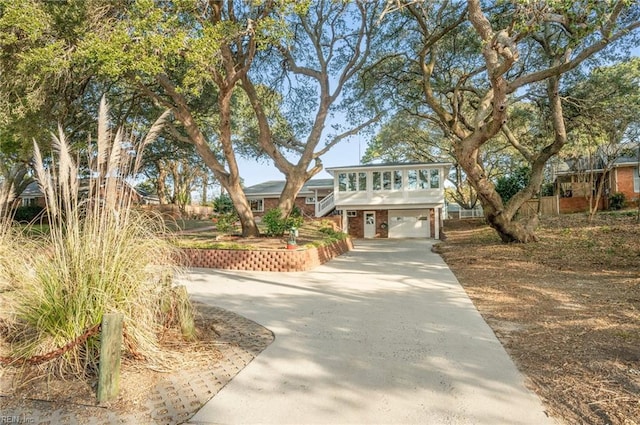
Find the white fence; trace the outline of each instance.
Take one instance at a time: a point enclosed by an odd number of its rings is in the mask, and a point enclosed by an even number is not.
[[[460,219],[469,218],[480,218],[484,217],[482,207],[477,207],[473,209],[460,209],[459,212],[459,217]]]

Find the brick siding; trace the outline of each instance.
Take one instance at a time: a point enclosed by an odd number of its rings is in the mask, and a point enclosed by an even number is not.
[[[306,197],[302,196],[296,197],[294,202],[297,207],[301,210],[306,217],[315,217],[315,204],[306,204]],[[270,198],[266,197],[268,198],[263,198],[263,211],[259,212],[254,212],[254,216],[259,217],[263,216],[265,212],[278,206],[279,198]],[[331,190],[322,189],[318,191],[318,198],[321,199],[326,196],[332,192]]]
[[[618,168],[614,171],[615,175],[614,179],[615,183],[613,191],[623,193],[627,201],[637,200],[640,194],[634,191],[634,170],[636,166],[631,167],[622,167]]]
[[[312,217],[315,216],[315,204],[306,204],[306,197],[297,197],[294,202],[297,207],[303,212],[303,215]],[[260,212],[254,212],[254,216],[259,217],[263,216],[266,212],[274,208],[278,207],[279,198],[264,198],[263,201],[264,210]]]
[[[362,210],[356,210],[356,217],[348,217],[348,235],[354,238],[364,238],[364,215],[365,211]],[[374,210],[372,209],[365,212],[375,212],[375,222],[376,226],[375,233],[375,238],[388,238],[388,227],[389,223],[388,218],[388,210]]]
[[[589,199],[585,197],[570,197],[566,198],[562,197],[559,200],[559,207],[560,213],[569,213],[584,212],[588,212],[589,208]],[[598,210],[604,210],[604,199],[600,199]]]

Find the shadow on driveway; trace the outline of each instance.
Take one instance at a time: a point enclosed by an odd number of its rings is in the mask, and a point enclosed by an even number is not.
[[[539,399],[524,387],[524,379],[441,258],[432,252],[430,240],[356,240],[356,249],[311,271],[290,273],[247,272],[192,269],[185,278],[190,293],[194,299],[236,312],[269,328],[277,336],[274,342],[192,418],[191,424],[232,423],[341,423],[534,424],[555,423],[546,417]]]

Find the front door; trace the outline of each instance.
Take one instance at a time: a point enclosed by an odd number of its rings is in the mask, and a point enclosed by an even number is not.
[[[364,238],[374,238],[376,233],[375,212],[371,211],[364,211]]]

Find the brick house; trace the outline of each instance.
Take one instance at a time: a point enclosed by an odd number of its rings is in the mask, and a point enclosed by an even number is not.
[[[37,181],[34,181],[27,186],[23,192],[19,194],[17,198],[19,201],[18,206],[38,206],[44,208],[46,207],[46,202],[45,197]],[[145,204],[155,204],[157,199],[158,198],[152,195],[142,194],[130,184],[124,181],[123,180],[124,192],[128,194],[133,202],[134,205]],[[89,180],[80,180],[79,194],[81,198],[86,196],[89,191]]]
[[[616,193],[623,193],[628,204],[636,203],[640,197],[640,179],[638,158],[626,157],[616,158],[608,172],[602,168],[596,168],[580,167],[578,163],[556,172],[556,192],[559,197],[559,213],[567,213],[588,211],[590,198],[595,195],[598,185],[604,178],[604,188],[598,209],[607,209],[609,205],[609,196]]]
[[[396,238],[419,237],[440,239],[441,235],[444,203],[444,181],[448,174],[451,163],[389,163],[382,164],[333,167],[326,169],[334,178],[311,180],[304,186],[296,200],[296,204],[308,216],[322,217],[328,215],[340,215],[343,229],[354,238]],[[245,192],[251,203],[254,213],[258,216],[277,205],[278,198],[284,186],[284,181],[271,181],[247,188]]]
[[[333,179],[313,179],[306,182],[298,194],[295,200],[295,204],[306,217],[320,217],[326,215],[331,212],[332,208],[325,211],[318,211],[317,208],[320,201],[333,192]],[[262,217],[266,211],[277,207],[280,195],[284,189],[285,181],[279,180],[277,181],[269,181],[245,188],[245,194],[251,206],[252,211],[255,217]]]
[[[44,208],[46,207],[45,197],[36,181],[35,181],[26,186],[23,192],[18,195],[19,202],[19,206],[38,206]]]

